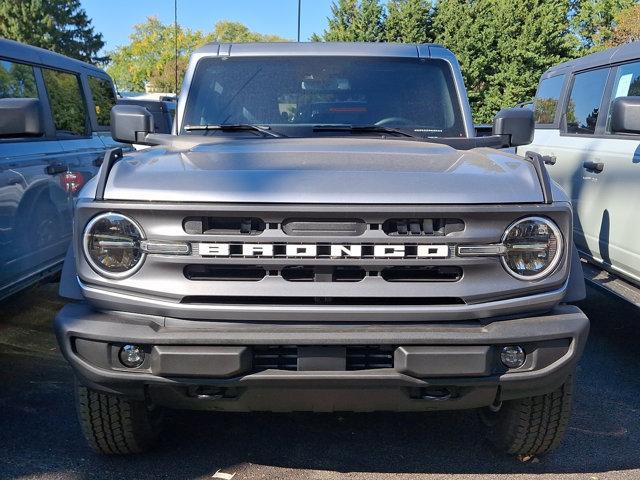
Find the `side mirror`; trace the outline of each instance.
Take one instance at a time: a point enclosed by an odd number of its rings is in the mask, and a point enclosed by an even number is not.
[[[115,105],[111,110],[110,114],[111,124],[111,136],[116,141],[126,143],[139,143],[144,144],[146,135],[154,132],[154,123],[152,114],[144,107],[137,105]]]
[[[20,137],[41,136],[44,132],[43,128],[40,101],[34,98],[4,98],[0,100],[0,137]]]
[[[493,125],[493,134],[503,137],[506,146],[513,147],[530,144],[533,140],[535,128],[534,113],[532,110],[521,108],[509,108],[500,110],[496,115]]]
[[[640,96],[628,96],[626,97],[619,97],[613,102],[611,118],[611,129],[613,133],[623,133],[640,134]]]

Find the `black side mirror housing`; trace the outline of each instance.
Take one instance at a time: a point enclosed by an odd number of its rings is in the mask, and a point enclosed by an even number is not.
[[[640,96],[627,96],[615,99],[612,106],[611,123],[611,129],[612,133],[640,134]]]
[[[40,100],[33,98],[4,98],[0,100],[0,137],[30,137],[43,135],[44,131],[42,121]]]
[[[154,132],[154,124],[153,115],[144,107],[137,105],[115,105],[111,110],[110,114],[111,124],[111,135],[114,140],[125,143],[136,143],[145,144],[145,137],[149,134]]]
[[[507,147],[513,147],[530,144],[533,140],[535,130],[534,111],[522,108],[508,108],[501,110],[496,114],[493,125],[493,134],[501,136],[504,140]]]

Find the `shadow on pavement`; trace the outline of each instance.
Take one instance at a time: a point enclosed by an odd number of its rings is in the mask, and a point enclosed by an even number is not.
[[[237,478],[336,478],[338,472],[351,472],[349,478],[393,478],[396,473],[408,473],[410,478],[419,478],[423,474],[513,474],[595,473],[640,468],[640,357],[637,346],[640,341],[640,311],[590,288],[589,297],[581,306],[592,320],[592,330],[585,355],[579,367],[574,415],[566,440],[559,450],[532,463],[521,463],[491,450],[483,440],[481,427],[473,412],[417,414],[215,414],[177,411],[157,450],[147,455],[121,458],[96,456],[83,443],[75,418],[71,371],[54,348],[55,344],[50,328],[51,317],[60,304],[55,298],[55,288],[47,285],[13,298],[1,307],[0,337],[0,478],[32,477],[79,478],[210,478],[218,469],[237,474]],[[25,348],[19,339],[31,340]]]

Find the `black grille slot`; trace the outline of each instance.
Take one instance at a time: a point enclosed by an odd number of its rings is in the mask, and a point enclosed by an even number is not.
[[[393,357],[395,348],[390,346],[349,346],[346,350],[346,366],[347,370],[365,370],[372,369],[393,368],[394,364]]]
[[[288,297],[266,296],[184,296],[181,302],[185,304],[199,304],[240,305],[245,304],[271,306],[288,305],[344,305],[348,306],[391,305],[395,306],[416,305],[432,306],[437,305],[464,305],[465,301],[457,297]]]
[[[295,282],[313,282],[315,279],[315,271],[314,267],[310,266],[289,266],[282,269],[281,274],[282,278],[288,281]]]
[[[336,267],[333,272],[332,277],[332,282],[358,282],[363,280],[366,276],[366,272],[363,268],[357,267],[353,267],[346,266],[342,267]]]
[[[297,370],[297,366],[298,350],[296,346],[258,346],[253,348],[253,371],[262,371],[270,369],[287,370]]]
[[[184,270],[184,274],[187,279],[197,281],[258,281],[263,279],[267,273],[264,268],[256,266],[248,266],[240,265],[236,266],[228,265],[223,266],[213,265],[203,265],[195,264],[185,266]]]
[[[443,267],[421,266],[396,266],[383,269],[381,273],[382,278],[388,282],[454,282],[459,280],[462,276],[462,269],[459,267],[453,267],[447,266]]]
[[[390,236],[406,235],[409,236],[443,236],[448,235],[454,232],[463,231],[465,227],[464,223],[461,219],[447,218],[397,218],[387,220],[383,223],[382,228],[385,233]]]
[[[289,266],[283,268],[281,272],[282,278],[288,281],[295,282],[358,282],[363,280],[366,276],[366,271],[360,267],[340,266],[336,267],[316,266]]]
[[[261,233],[265,230],[265,222],[261,219],[257,218],[239,217],[206,217],[189,217],[184,220],[183,225],[184,231],[188,234],[223,235],[257,235]]]
[[[359,236],[364,234],[367,228],[366,223],[360,219],[288,219],[282,223],[282,229],[285,234],[299,236]]]

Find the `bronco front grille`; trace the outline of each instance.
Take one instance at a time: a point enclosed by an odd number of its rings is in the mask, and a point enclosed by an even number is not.
[[[81,259],[77,274],[84,284],[101,291],[92,293],[98,306],[116,310],[131,308],[131,301],[114,297],[113,292],[145,297],[146,305],[156,302],[153,311],[164,316],[199,320],[299,322],[379,322],[422,321],[445,322],[509,314],[514,307],[503,300],[512,300],[530,311],[547,309],[556,299],[567,278],[568,262],[564,262],[555,273],[541,281],[526,282],[516,279],[505,270],[499,256],[460,256],[459,247],[500,244],[505,231],[513,222],[533,211],[555,221],[570,242],[571,213],[569,205],[538,206],[515,204],[493,205],[413,205],[233,204],[145,204],[115,202],[109,208],[127,215],[138,223],[149,241],[189,247],[178,254],[147,253],[141,268],[127,279],[112,281],[102,277]],[[82,230],[88,221],[107,207],[81,204],[76,217],[77,227]],[[147,307],[140,303],[135,308],[144,312]]]

